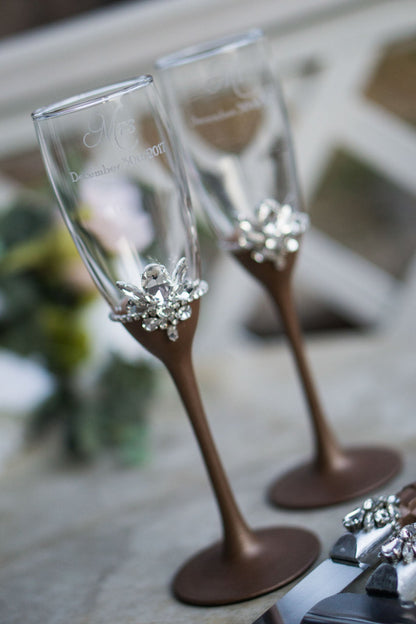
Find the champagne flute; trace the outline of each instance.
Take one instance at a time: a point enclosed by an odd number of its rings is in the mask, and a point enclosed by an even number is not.
[[[181,137],[195,184],[195,188],[219,241],[249,273],[265,287],[279,312],[292,350],[309,412],[315,447],[314,458],[278,477],[268,491],[270,502],[289,508],[313,508],[341,502],[376,488],[393,476],[401,466],[400,458],[395,451],[384,448],[341,448],[323,412],[305,353],[301,332],[292,294],[292,276],[302,237],[308,226],[308,215],[304,212],[297,179],[288,121],[279,87],[269,66],[269,54],[263,34],[259,29],[247,33],[195,46],[159,59],[156,64],[168,104]]]
[[[180,569],[173,582],[174,593],[181,600],[194,604],[226,604],[265,593],[291,580],[308,568],[317,556],[319,545],[313,533],[300,528],[280,527],[251,531],[239,510],[216,449],[205,415],[193,369],[191,349],[198,318],[200,298],[207,290],[207,285],[200,277],[199,250],[187,183],[178,152],[151,75],[138,78],[93,91],[38,110],[32,114],[46,168],[63,216],[79,252],[97,287],[110,306],[112,319],[121,322],[136,340],[164,363],[178,390],[198,442],[218,506],[223,528],[223,539],[195,556]]]

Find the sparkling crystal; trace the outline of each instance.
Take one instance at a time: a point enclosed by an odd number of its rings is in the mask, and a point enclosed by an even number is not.
[[[281,229],[279,227],[278,229],[278,224],[276,220],[274,221],[268,222],[267,224],[263,225],[262,230],[265,235],[268,236],[276,238],[281,238],[283,233]]]
[[[139,315],[141,310],[140,311],[137,305],[131,302],[128,302],[126,306],[126,309],[130,315],[135,316]]]
[[[388,562],[393,563],[399,561],[402,553],[403,542],[400,538],[396,537],[387,543],[382,546],[382,553],[384,557]]]
[[[143,290],[151,295],[159,301],[162,302],[167,298],[171,289],[171,281],[166,269],[163,265],[151,264],[146,266],[141,279]]]
[[[162,289],[158,289],[153,295],[154,299],[158,305],[158,306],[162,306],[164,303],[167,296],[169,296],[169,292],[167,288],[164,292]]]
[[[167,329],[167,333],[169,340],[173,341],[174,342],[178,340],[179,336],[178,330],[176,326],[169,325]]]
[[[116,283],[117,287],[121,290],[121,292],[129,297],[133,296],[136,302],[141,301],[145,302],[145,296],[142,290],[138,287],[132,284],[127,283],[122,281],[117,281]]]
[[[286,239],[285,243],[285,247],[288,252],[293,253],[299,250],[299,242],[294,238],[291,237]]]
[[[343,520],[343,524],[346,529],[353,532],[362,528],[365,513],[363,509],[359,507],[355,509],[351,512],[346,515]]]
[[[252,224],[247,220],[241,220],[239,224],[239,226],[243,232],[250,232],[252,229]]]
[[[194,299],[202,297],[203,295],[207,293],[208,289],[208,285],[206,281],[202,280],[200,280],[193,289],[192,291],[192,295]]]
[[[264,226],[273,225],[276,220],[277,215],[280,205],[276,200],[269,198],[261,202],[256,208],[255,212],[257,220]]]
[[[393,504],[387,503],[386,508],[392,519],[395,518],[397,518],[396,519],[400,517],[400,512],[398,506],[395,504]]]
[[[160,324],[160,320],[158,318],[154,317],[148,317],[142,321],[142,326],[146,331],[151,332],[152,332],[159,328]]]
[[[365,511],[369,511],[373,509],[374,503],[373,499],[371,498],[369,498],[365,500],[362,506]]]
[[[386,509],[378,509],[374,514],[374,521],[377,528],[383,527],[387,525],[391,520],[392,519],[389,513]]]
[[[411,539],[412,535],[412,533],[409,529],[408,527],[403,527],[405,528],[402,528],[399,534],[399,537],[403,540],[407,540]]]
[[[278,242],[276,238],[272,238],[270,237],[266,239],[264,244],[267,249],[269,250],[273,250],[277,249],[278,245]]]
[[[292,233],[294,225],[296,224],[296,218],[290,206],[286,204],[286,205],[282,206],[278,215],[278,228],[281,233],[286,235]]]
[[[363,529],[366,531],[371,531],[375,526],[374,515],[371,513],[366,513],[364,517],[363,524]]]
[[[259,263],[263,263],[265,259],[263,253],[258,252],[254,252],[252,255],[253,259],[257,262]]]
[[[180,284],[180,283],[185,281],[187,272],[187,261],[185,257],[182,257],[178,262],[172,274],[172,279],[176,284]]]
[[[174,302],[175,303],[171,302],[171,307],[177,303],[180,307],[184,301],[185,302],[189,301],[189,283],[185,283],[187,284],[180,284],[175,288],[174,297]]]
[[[237,234],[239,247],[243,249],[251,249],[253,259],[257,262],[271,261],[277,269],[283,269],[286,264],[286,254],[298,251],[299,247],[298,237],[305,231],[309,221],[308,216],[295,210],[288,204],[280,205],[275,199],[267,198],[257,205],[254,212],[254,217],[252,221],[243,217],[239,222],[239,230]]]
[[[265,235],[263,232],[253,231],[255,230],[248,232],[246,235],[246,239],[248,244],[256,246],[263,246],[265,242]]]
[[[411,563],[414,559],[414,554],[411,542],[405,542],[402,549],[402,558],[405,564],[407,564]]]
[[[357,531],[362,529],[369,531],[376,527],[377,528],[383,527],[389,524],[395,525],[397,520],[400,516],[399,509],[396,504],[398,501],[396,497],[377,496],[379,497],[366,499],[362,506],[355,509],[344,518],[344,526],[351,531]],[[402,541],[412,539],[408,536],[416,533],[416,529],[413,525],[409,525],[402,530],[399,536]]]
[[[190,318],[192,314],[192,310],[190,305],[186,305],[188,306],[183,306],[178,310],[175,317],[181,321],[184,321]]]
[[[173,341],[178,340],[178,333],[177,326],[180,321],[186,320],[191,316],[192,310],[189,303],[197,299],[207,292],[208,286],[206,282],[197,280],[193,281],[187,279],[187,259],[183,257],[178,262],[171,277],[164,265],[152,263],[146,266],[140,278],[142,288],[123,282],[117,282],[117,285],[122,292],[129,297],[125,306],[125,313],[122,308],[109,314],[112,320],[126,322],[141,319],[143,328],[150,332],[160,328],[167,331],[169,339]]]
[[[391,495],[387,497],[387,503],[390,504],[397,506],[400,504],[400,500],[395,495]]]
[[[157,307],[157,316],[162,319],[166,319],[170,317],[171,311],[170,307],[166,305],[162,305]]]
[[[286,223],[281,226],[280,231],[283,236],[296,235],[297,233],[294,229],[292,224],[288,223]]]
[[[292,216],[297,214],[297,212],[293,210],[291,206],[289,204],[285,204],[280,207],[279,214],[280,220],[283,222],[289,221],[291,218],[295,218]]]
[[[250,247],[250,245],[248,241],[245,236],[239,236],[238,239],[238,243],[239,247],[244,249]]]
[[[310,222],[309,217],[306,213],[296,213],[293,218],[291,225],[291,233],[296,236],[298,236],[306,231],[309,226]]]

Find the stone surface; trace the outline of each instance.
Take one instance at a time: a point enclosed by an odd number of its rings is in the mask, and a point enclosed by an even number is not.
[[[199,608],[182,605],[172,598],[168,584],[177,569],[192,553],[220,537],[218,515],[193,436],[171,382],[162,369],[160,392],[152,413],[152,458],[143,469],[120,469],[105,461],[91,468],[71,469],[32,451],[11,465],[0,481],[0,624],[202,624],[250,624],[288,588],[238,605],[218,608]],[[305,407],[285,344],[245,344],[208,358],[196,350],[196,368],[212,429],[243,513],[252,526],[287,524],[312,527],[323,543],[322,559],[342,529],[343,514],[355,507],[357,502],[305,513],[273,509],[265,503],[265,488],[281,471],[311,454],[311,442]],[[415,364],[414,353],[415,339],[405,331],[387,335],[335,337],[310,343],[308,349],[326,410],[338,436],[345,444],[389,444],[402,450],[406,462],[402,474],[378,493],[391,493],[416,477]]]

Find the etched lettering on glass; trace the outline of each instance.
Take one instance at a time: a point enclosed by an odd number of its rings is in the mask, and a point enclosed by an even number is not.
[[[87,132],[83,135],[83,143],[89,150],[99,146],[105,140],[110,141],[122,150],[133,150],[137,145],[136,128],[134,118],[120,119],[120,113],[123,107],[119,105],[108,119],[103,113],[97,113],[90,119]]]
[[[247,123],[251,125],[253,114],[263,108],[266,94],[250,71],[243,67],[229,67],[227,71],[218,72],[216,65],[208,68],[209,77],[205,79],[200,92],[196,94],[189,102],[188,109],[190,123],[194,127],[213,124],[229,120],[233,118],[243,116],[241,123]],[[246,122],[242,120],[246,118]]]
[[[104,176],[112,174],[118,173],[124,169],[135,166],[144,161],[148,161],[166,153],[165,143],[163,141],[159,143],[147,148],[141,152],[137,153],[131,153],[127,156],[122,156],[120,161],[108,164],[103,163],[99,166],[93,169],[82,172],[78,172],[73,170],[69,171],[69,174],[73,183],[77,183],[82,180]]]

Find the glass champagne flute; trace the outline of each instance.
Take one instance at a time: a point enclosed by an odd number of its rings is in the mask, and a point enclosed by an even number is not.
[[[302,236],[308,227],[308,216],[303,210],[297,179],[288,121],[279,87],[269,66],[270,55],[262,32],[256,29],[244,34],[198,45],[159,59],[156,64],[170,110],[180,134],[195,184],[195,188],[219,241],[251,275],[263,284],[279,311],[292,350],[308,408],[315,444],[314,458],[277,478],[267,493],[272,503],[291,508],[312,508],[340,502],[362,494],[382,484],[397,472],[401,464],[399,456],[390,449],[369,447],[343,449],[336,439],[323,412],[306,357],[298,319],[292,296],[292,278]]]
[[[207,290],[207,284],[200,279],[200,264],[198,244],[186,179],[176,147],[151,76],[143,76],[138,78],[87,93],[38,110],[32,114],[46,168],[63,216],[79,252],[97,287],[110,306],[112,319],[121,322],[137,341],[164,363],[177,387],[198,442],[218,506],[223,527],[223,539],[211,547],[199,553],[183,566],[174,579],[173,589],[178,599],[195,604],[226,604],[259,595],[290,581],[305,570],[317,556],[319,545],[314,535],[307,530],[290,527],[268,528],[253,532],[247,525],[236,503],[209,429],[193,370],[191,349],[198,318],[200,298]]]

